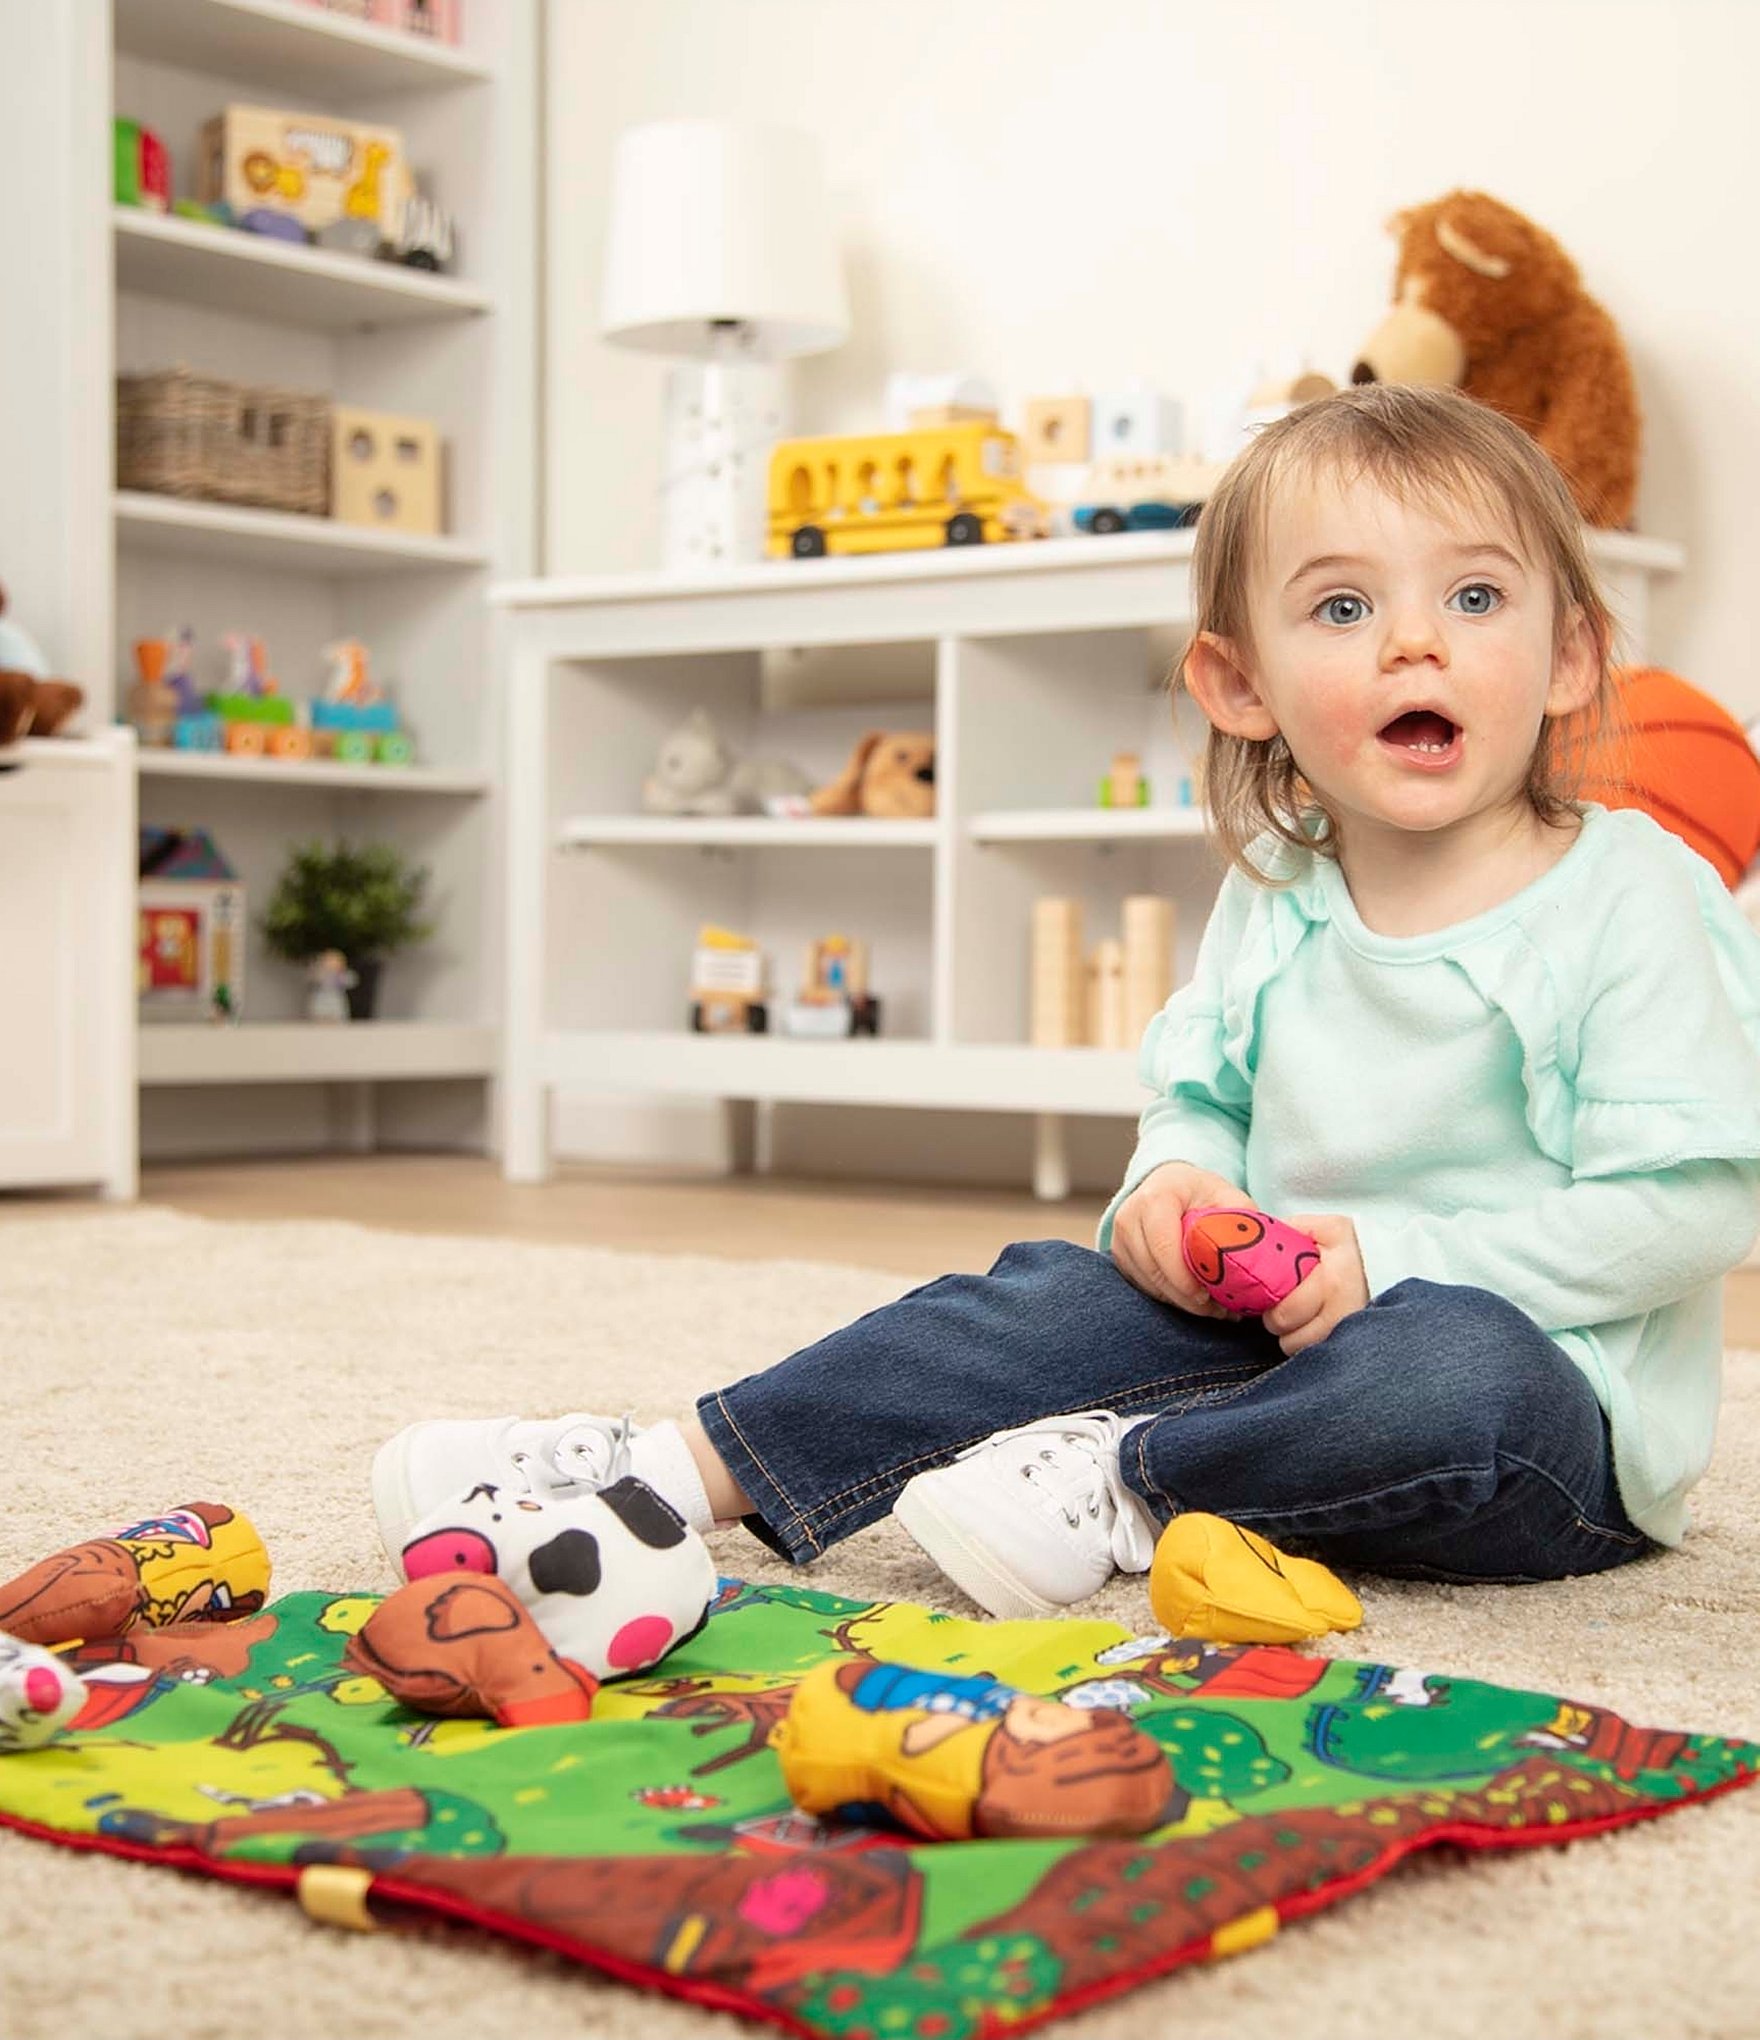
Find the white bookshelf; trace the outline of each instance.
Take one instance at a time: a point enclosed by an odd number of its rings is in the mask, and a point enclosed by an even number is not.
[[[118,285],[121,289],[232,313],[342,330],[475,317],[491,312],[494,303],[486,291],[451,277],[272,240],[174,216],[117,206],[112,213]]]
[[[1197,810],[1172,804],[1195,755],[1196,730],[1175,733],[1163,683],[1189,617],[1191,533],[1178,532],[751,566],[701,579],[638,575],[502,584],[490,596],[506,613],[509,853],[506,871],[505,1170],[518,1180],[545,1176],[560,1101],[715,1100],[730,1105],[728,1154],[764,1150],[763,1125],[741,1126],[748,1105],[889,1106],[1025,1114],[1036,1128],[1035,1188],[1048,1197],[1066,1192],[1065,1121],[1071,1116],[1134,1117],[1143,1104],[1133,1052],[1027,1046],[1031,903],[1049,893],[1081,899],[1087,947],[1116,930],[1124,896],[1155,891],[1176,902],[1176,980],[1188,974],[1220,873]],[[700,704],[742,753],[790,756],[817,780],[833,776],[863,728],[935,728],[938,812],[927,822],[659,818],[640,812],[640,787],[666,735]],[[750,933],[768,952],[773,994],[791,990],[807,941],[835,930],[868,940],[883,1036],[836,1042],[686,1032],[691,948],[703,921]],[[1591,550],[1635,659],[1645,653],[1651,583],[1682,565],[1678,547],[1626,535],[1591,534]],[[1141,753],[1155,805],[1101,809],[1097,787],[1117,750]],[[823,696],[804,698],[789,672],[797,653],[837,672]]]
[[[478,798],[491,792],[492,783],[487,771],[450,771],[416,765],[404,766],[363,765],[324,760],[293,764],[271,760],[173,749],[149,749],[141,754],[137,770],[142,778],[226,782],[295,797],[313,789],[349,790],[372,798],[417,795]]]
[[[119,543],[136,554],[285,573],[302,573],[337,579],[378,579],[396,573],[482,568],[490,555],[475,543],[444,535],[409,534],[352,527],[332,519],[120,490],[112,502]]]
[[[49,497],[0,507],[0,562],[19,618],[29,618],[57,667],[86,685],[95,729],[119,714],[133,682],[133,641],[193,627],[202,684],[218,685],[223,632],[261,635],[283,692],[298,699],[320,690],[326,643],[360,637],[414,737],[417,762],[407,768],[273,762],[160,749],[137,754],[140,821],[207,828],[245,881],[251,923],[243,1025],[226,1029],[155,1024],[138,1029],[144,1152],[324,1144],[344,1122],[351,1138],[486,1143],[497,1037],[500,763],[489,577],[530,573],[535,556],[538,0],[498,0],[466,9],[467,45],[455,49],[291,0],[80,0],[80,6],[0,11],[0,68],[32,86],[0,133],[0,208],[26,271],[48,279],[33,302],[37,415],[0,426],[8,468],[60,477]],[[182,365],[227,378],[327,392],[341,402],[435,418],[446,445],[447,529],[435,538],[364,530],[327,519],[121,490],[113,485],[114,375]],[[458,222],[458,273],[446,277],[113,205],[109,184],[111,116],[139,118],[167,143],[176,196],[192,196],[200,126],[230,101],[380,120],[401,130],[420,182]],[[254,928],[292,842],[342,836],[386,840],[430,870],[435,938],[386,965],[381,1020],[347,1029],[308,1028],[301,974],[267,955]]]
[[[1195,806],[1152,805],[1126,809],[1057,808],[989,811],[972,816],[966,826],[972,840],[979,843],[1041,841],[1108,843],[1156,841],[1185,837],[1202,837],[1205,831],[1203,812]]]
[[[495,77],[499,52],[482,46],[454,48],[335,14],[318,13],[294,0],[113,0],[115,49],[126,55],[221,76],[251,78],[286,95],[290,104],[300,98],[353,110],[366,98],[439,91]],[[517,7],[519,0],[491,0],[480,15]],[[481,20],[468,25],[480,33]]]
[[[784,819],[757,816],[728,818],[585,815],[566,818],[559,826],[558,841],[564,848],[689,846],[729,849],[752,848],[813,850],[877,848],[932,849],[938,833],[933,820],[855,818],[851,817]]]
[[[162,1025],[141,1027],[138,1046],[140,1082],[148,1086],[375,1081],[489,1077],[496,1066],[496,1039],[493,1027],[433,1022],[377,1022],[369,1026],[255,1023],[235,1027]]]

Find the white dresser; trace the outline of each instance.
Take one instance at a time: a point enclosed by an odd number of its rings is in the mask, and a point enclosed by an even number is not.
[[[0,1189],[61,1185],[94,1187],[111,1198],[133,1198],[137,1181],[135,1088],[136,813],[133,733],[119,731],[88,739],[28,741],[0,755],[0,882]]]

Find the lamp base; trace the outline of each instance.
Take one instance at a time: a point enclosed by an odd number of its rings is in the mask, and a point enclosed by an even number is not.
[[[694,363],[672,367],[667,375],[662,516],[662,565],[667,572],[711,570],[763,560],[768,521],[768,478],[771,450],[784,433],[786,370],[778,363],[743,360]]]

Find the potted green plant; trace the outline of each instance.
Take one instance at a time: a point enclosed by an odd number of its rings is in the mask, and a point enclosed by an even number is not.
[[[351,1019],[372,1018],[384,959],[396,951],[429,937],[434,929],[419,915],[430,873],[410,866],[393,846],[380,843],[358,847],[314,841],[294,845],[263,918],[262,931],[270,950],[286,960],[303,966],[327,951],[341,951],[357,981],[347,992]]]

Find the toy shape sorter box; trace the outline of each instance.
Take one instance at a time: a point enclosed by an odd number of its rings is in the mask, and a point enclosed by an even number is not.
[[[331,116],[233,104],[209,121],[202,130],[197,196],[203,203],[225,203],[239,219],[256,210],[284,213],[314,235],[343,218],[371,222],[389,239],[413,184],[400,130],[348,121]]]
[[[331,515],[337,521],[417,535],[438,535],[444,530],[440,436],[433,421],[338,405],[332,410]]]
[[[245,890],[205,830],[184,831],[148,826],[140,831],[138,917],[138,986],[141,1017],[149,1020],[238,1019],[242,1006],[246,917]]]

